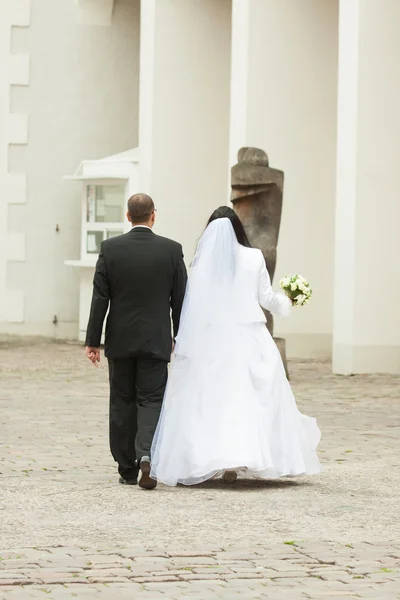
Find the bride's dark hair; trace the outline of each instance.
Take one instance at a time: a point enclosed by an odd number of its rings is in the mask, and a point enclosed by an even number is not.
[[[251,245],[249,241],[243,225],[241,221],[233,209],[227,206],[222,206],[215,210],[210,217],[207,226],[216,219],[227,218],[230,220],[234,229],[238,243],[243,246],[251,248]]]

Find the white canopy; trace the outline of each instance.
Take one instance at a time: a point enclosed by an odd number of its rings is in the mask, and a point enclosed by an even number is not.
[[[139,161],[139,149],[135,148],[110,156],[96,160],[83,160],[73,175],[67,176],[64,179],[77,180],[110,179],[130,179],[132,172]]]

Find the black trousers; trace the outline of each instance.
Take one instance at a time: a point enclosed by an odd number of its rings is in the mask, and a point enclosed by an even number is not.
[[[110,447],[113,458],[117,462],[120,475],[127,479],[136,477],[138,469],[136,465],[144,456],[150,456],[151,445],[158,422],[167,381],[168,365],[166,361],[144,357],[108,359],[109,367],[110,395]]]

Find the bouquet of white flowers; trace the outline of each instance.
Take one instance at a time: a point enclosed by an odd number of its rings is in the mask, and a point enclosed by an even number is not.
[[[281,287],[286,294],[292,301],[295,306],[300,306],[308,304],[312,295],[312,290],[308,282],[302,275],[296,274],[297,275],[287,276],[281,279],[280,284]]]

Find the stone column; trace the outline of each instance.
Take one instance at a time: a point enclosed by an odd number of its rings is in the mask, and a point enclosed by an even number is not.
[[[314,299],[308,307],[294,311],[293,317],[287,321],[276,320],[275,329],[287,339],[288,354],[294,356],[331,356],[334,229],[334,200],[335,178],[337,92],[337,0],[233,0],[232,21],[232,61],[230,131],[230,167],[236,163],[238,150],[242,147],[261,148],[267,152],[272,166],[285,172],[285,185],[281,228],[279,241],[276,280],[291,272],[300,272],[310,280],[314,288]]]
[[[176,239],[183,243],[187,260],[191,259],[198,239],[212,210],[226,203],[226,175],[228,167],[231,0],[141,0],[141,46],[139,132],[140,161],[139,188],[152,195],[158,209],[156,232]]]
[[[375,372],[387,372],[400,373],[400,309],[399,232],[400,212],[399,189],[400,124],[399,96],[400,92],[400,72],[398,64],[400,41],[398,26],[400,19],[400,3],[396,0],[377,2],[373,0],[341,0],[340,6],[337,183],[334,306],[333,370],[340,374]]]

